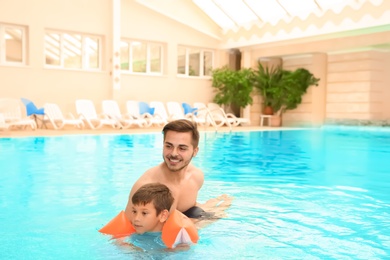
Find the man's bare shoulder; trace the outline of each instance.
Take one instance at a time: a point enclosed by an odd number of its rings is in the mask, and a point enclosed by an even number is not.
[[[203,171],[199,168],[195,166],[194,166],[191,162],[188,166],[187,170],[192,173],[198,174],[202,174],[203,176]]]
[[[191,177],[190,178],[196,182],[199,187],[199,189],[201,188],[204,182],[204,174],[202,170],[198,168],[191,164],[188,166],[188,170],[187,170]]]
[[[142,174],[138,180],[138,182],[147,183],[151,182],[156,181],[156,180],[161,174],[161,173],[163,170],[162,164],[158,164],[160,165],[155,166],[151,168],[150,168]]]
[[[147,176],[148,176],[153,173],[157,171],[158,171],[158,170],[160,167],[160,165],[155,165],[157,166],[152,167],[145,171],[143,175],[140,177]]]

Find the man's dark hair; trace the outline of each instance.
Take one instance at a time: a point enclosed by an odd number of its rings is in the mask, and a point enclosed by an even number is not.
[[[156,210],[157,217],[162,211],[166,209],[169,211],[173,203],[174,199],[172,193],[166,185],[159,183],[150,183],[142,186],[135,192],[132,198],[132,204],[135,205],[141,205],[139,204],[145,205],[152,202]]]
[[[163,130],[164,140],[165,140],[166,133],[169,131],[181,132],[182,133],[190,132],[192,135],[192,144],[194,148],[197,148],[199,143],[199,132],[197,128],[197,124],[189,120],[185,119],[181,119],[170,122],[164,126]]]

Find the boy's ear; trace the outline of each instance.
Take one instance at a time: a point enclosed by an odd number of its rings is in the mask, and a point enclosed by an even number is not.
[[[165,210],[161,211],[160,216],[160,222],[164,222],[168,219],[169,215],[169,211],[167,209],[163,209]]]

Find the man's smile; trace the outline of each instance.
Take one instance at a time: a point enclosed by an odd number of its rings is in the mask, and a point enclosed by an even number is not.
[[[169,161],[173,163],[179,163],[181,160],[179,158],[175,157],[168,157]]]

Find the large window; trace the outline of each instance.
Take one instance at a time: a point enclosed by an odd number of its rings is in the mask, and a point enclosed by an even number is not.
[[[211,76],[211,72],[213,64],[213,59],[214,55],[213,51],[199,48],[179,46],[178,49],[178,61],[177,59],[178,64],[177,71],[178,75],[200,77]]]
[[[127,71],[134,73],[157,74],[162,74],[162,58],[163,48],[162,44],[157,43],[145,42],[129,40],[121,40],[121,69]]]
[[[81,69],[90,70],[101,69],[101,45],[102,39],[97,36],[50,31],[45,33],[45,62],[46,66],[73,69]]]
[[[21,26],[8,25],[4,24],[0,24],[0,64],[26,64],[26,28]]]

